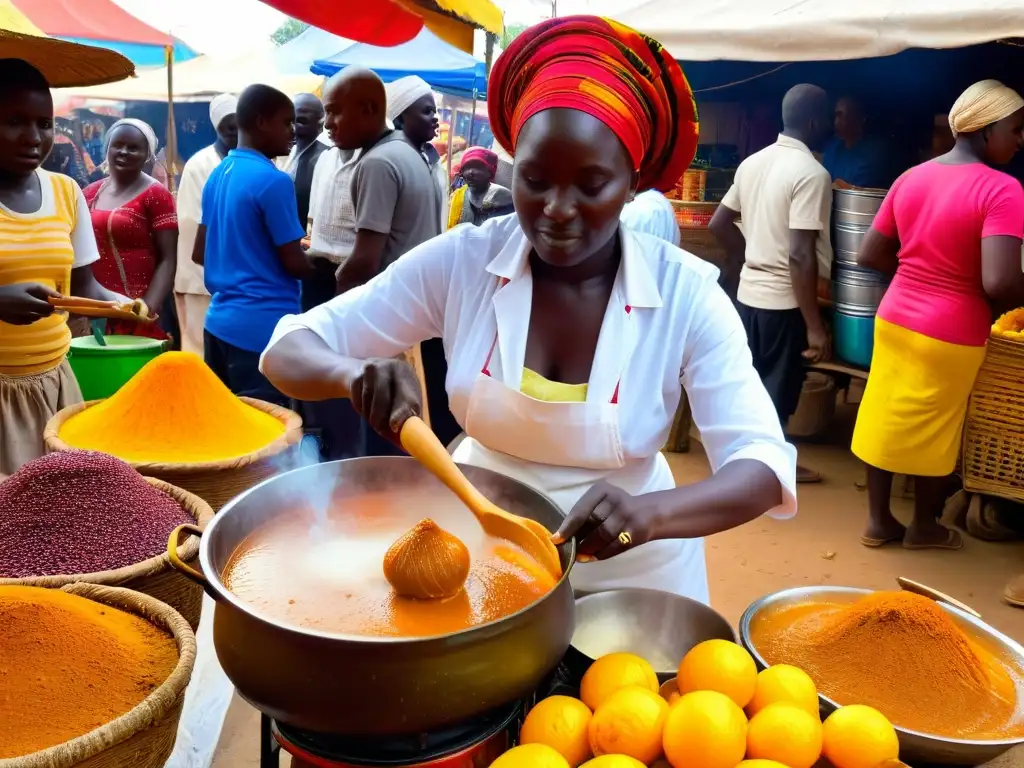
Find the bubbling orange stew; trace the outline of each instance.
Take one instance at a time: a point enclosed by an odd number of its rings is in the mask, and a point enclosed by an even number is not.
[[[260,614],[282,623],[323,632],[374,636],[425,637],[455,632],[511,615],[540,599],[555,587],[555,580],[526,552],[509,541],[487,535],[474,517],[457,499],[414,491],[374,492],[335,501],[324,517],[317,514],[312,507],[297,507],[252,532],[233,553],[222,577],[228,589]],[[385,577],[383,564],[390,547],[427,517],[464,544],[469,555],[469,571],[461,590],[444,599],[421,599],[400,596]]]

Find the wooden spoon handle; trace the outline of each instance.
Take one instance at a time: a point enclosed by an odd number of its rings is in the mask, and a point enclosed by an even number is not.
[[[904,577],[898,577],[897,582],[903,590],[940,602],[950,605],[978,619],[982,618],[981,614],[969,606],[931,587]]]
[[[441,442],[423,420],[414,416],[406,420],[400,432],[400,441],[404,449],[440,480],[465,504],[474,512],[486,512],[492,505],[468,480],[455,463]]]

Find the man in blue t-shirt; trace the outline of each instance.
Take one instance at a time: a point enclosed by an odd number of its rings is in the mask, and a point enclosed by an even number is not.
[[[821,163],[829,172],[834,182],[843,182],[854,187],[887,189],[896,177],[891,149],[883,138],[865,135],[866,119],[862,105],[852,97],[843,97],[836,102],[834,119],[836,138],[824,148]]]
[[[258,370],[259,357],[282,316],[300,312],[300,279],[311,274],[311,267],[300,242],[306,233],[298,220],[295,187],[289,175],[277,169],[272,159],[289,153],[294,134],[294,108],[290,98],[278,90],[260,84],[247,87],[239,97],[236,113],[238,125],[238,148],[231,150],[205,183],[202,198],[202,214],[192,259],[205,267],[205,284],[212,297],[204,328],[204,355],[207,364],[234,393],[287,406],[288,400]]]

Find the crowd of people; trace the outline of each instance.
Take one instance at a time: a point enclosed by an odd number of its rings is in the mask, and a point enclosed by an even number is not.
[[[150,172],[159,147],[152,128],[137,119],[115,122],[104,138],[108,176],[81,191],[71,178],[41,169],[54,143],[52,99],[40,70],[19,59],[0,63],[0,234],[8,257],[0,261],[0,474],[43,452],[42,427],[57,410],[82,398],[66,360],[72,332],[47,301],[58,293],[175,307],[182,348],[197,353],[234,393],[299,408],[325,459],[394,455],[403,419],[426,410],[433,430],[460,460],[495,469],[545,491],[568,513],[562,532],[600,561],[576,566],[573,582],[584,591],[631,585],[664,588],[708,601],[701,538],[767,513],[785,517],[796,512],[795,483],[821,479],[800,466],[781,429],[797,407],[807,362],[827,360],[831,341],[817,299],[830,265],[829,228],[833,184],[871,185],[885,176],[878,148],[864,137],[861,106],[805,83],[785,94],[779,140],[743,161],[710,226],[729,256],[723,273],[679,249],[679,229],[665,196],[693,160],[700,128],[693,95],[678,65],[656,41],[606,19],[584,16],[550,20],[522,33],[498,60],[490,78],[489,116],[495,147],[468,147],[452,177],[432,143],[440,126],[434,93],[418,76],[385,83],[371,70],[347,66],[314,94],[289,95],[260,83],[209,104],[217,139],[185,164],[177,200]],[[937,523],[970,388],[981,360],[992,308],[1024,303],[1020,256],[1024,225],[1024,190],[992,166],[1007,162],[1021,145],[1024,101],[1006,86],[988,80],[969,89],[948,115],[953,148],[896,179],[859,257],[863,266],[895,275],[876,323],[875,361],[854,435],[853,451],[869,465],[870,517],[862,542],[869,547],[899,541],[907,548],[958,548],[960,536]],[[661,450],[684,389],[715,474],[706,481],[677,489]],[[914,475],[918,492],[914,520],[906,529],[891,516],[888,500],[893,473]],[[110,322],[109,333],[161,333]],[[425,394],[406,353],[418,349]]]

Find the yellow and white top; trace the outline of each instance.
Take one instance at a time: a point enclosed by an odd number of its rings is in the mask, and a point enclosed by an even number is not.
[[[71,293],[71,269],[91,264],[99,259],[88,206],[81,191],[71,178],[39,169],[36,173],[41,189],[41,205],[35,213],[17,213],[0,203],[0,285],[36,281],[64,294]],[[0,322],[0,375],[29,375],[53,369],[62,362],[69,349],[71,337],[65,313],[55,312],[51,316],[22,327]]]

